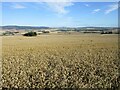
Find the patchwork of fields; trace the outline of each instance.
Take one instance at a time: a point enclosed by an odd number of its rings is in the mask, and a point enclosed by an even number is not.
[[[90,34],[83,34],[79,35],[42,35],[35,37],[14,36],[10,36],[2,37],[2,86],[5,87],[13,87],[18,88],[16,87],[25,88],[78,88],[106,88],[117,87],[120,83],[120,78],[118,70],[119,68],[118,47],[118,36],[116,35],[110,35]]]

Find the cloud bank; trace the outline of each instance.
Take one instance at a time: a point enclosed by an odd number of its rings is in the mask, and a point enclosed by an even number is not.
[[[118,9],[118,4],[115,4],[107,6],[109,7],[105,12],[105,14],[109,14],[109,13],[114,11]]]
[[[48,0],[44,0],[46,1],[44,2],[48,5],[49,9],[50,9],[55,12],[59,14],[66,14],[70,11],[66,10],[66,6],[67,7],[74,5],[72,1],[73,0],[49,0],[51,2],[48,2]]]
[[[13,3],[11,6],[12,8],[17,9],[22,9],[26,8],[26,7],[22,5],[17,3]]]

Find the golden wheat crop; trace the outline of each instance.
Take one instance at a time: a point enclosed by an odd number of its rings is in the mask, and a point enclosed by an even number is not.
[[[12,88],[10,87],[21,88],[113,88],[118,87],[120,78],[118,70],[119,68],[118,48],[118,44],[117,35],[96,35],[92,34],[90,35],[86,34],[82,35],[43,35],[35,37],[11,36],[2,37],[2,42],[3,40],[2,47],[2,85],[3,87]]]

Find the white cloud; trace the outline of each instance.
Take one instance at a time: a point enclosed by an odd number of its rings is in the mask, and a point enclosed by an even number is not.
[[[21,9],[26,8],[26,7],[20,4],[16,3],[14,3],[14,5],[13,3],[11,7],[17,9]]]
[[[100,11],[102,9],[95,9],[95,11],[94,9],[92,13],[96,13]]]
[[[105,12],[105,14],[109,14],[109,13],[118,9],[118,4],[115,4],[107,6],[109,7]]]
[[[85,4],[86,7],[89,7],[89,4]]]
[[[75,2],[119,2],[119,0],[72,0]],[[44,2],[45,0],[1,0],[3,2]],[[66,1],[67,0],[47,0],[46,1],[50,2],[51,1],[55,2],[53,1],[60,1],[58,2],[62,1]]]
[[[50,9],[55,12],[59,14],[67,14],[69,11],[64,8],[74,5],[72,1],[73,0],[49,0],[49,2],[46,0],[45,1],[45,3],[48,5],[49,9]]]

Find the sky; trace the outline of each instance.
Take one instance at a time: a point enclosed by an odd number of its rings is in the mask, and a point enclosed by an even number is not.
[[[78,27],[91,26],[114,27],[118,26],[118,3],[114,2],[2,2],[2,22],[0,26],[10,25],[29,26],[40,26],[57,27]]]

